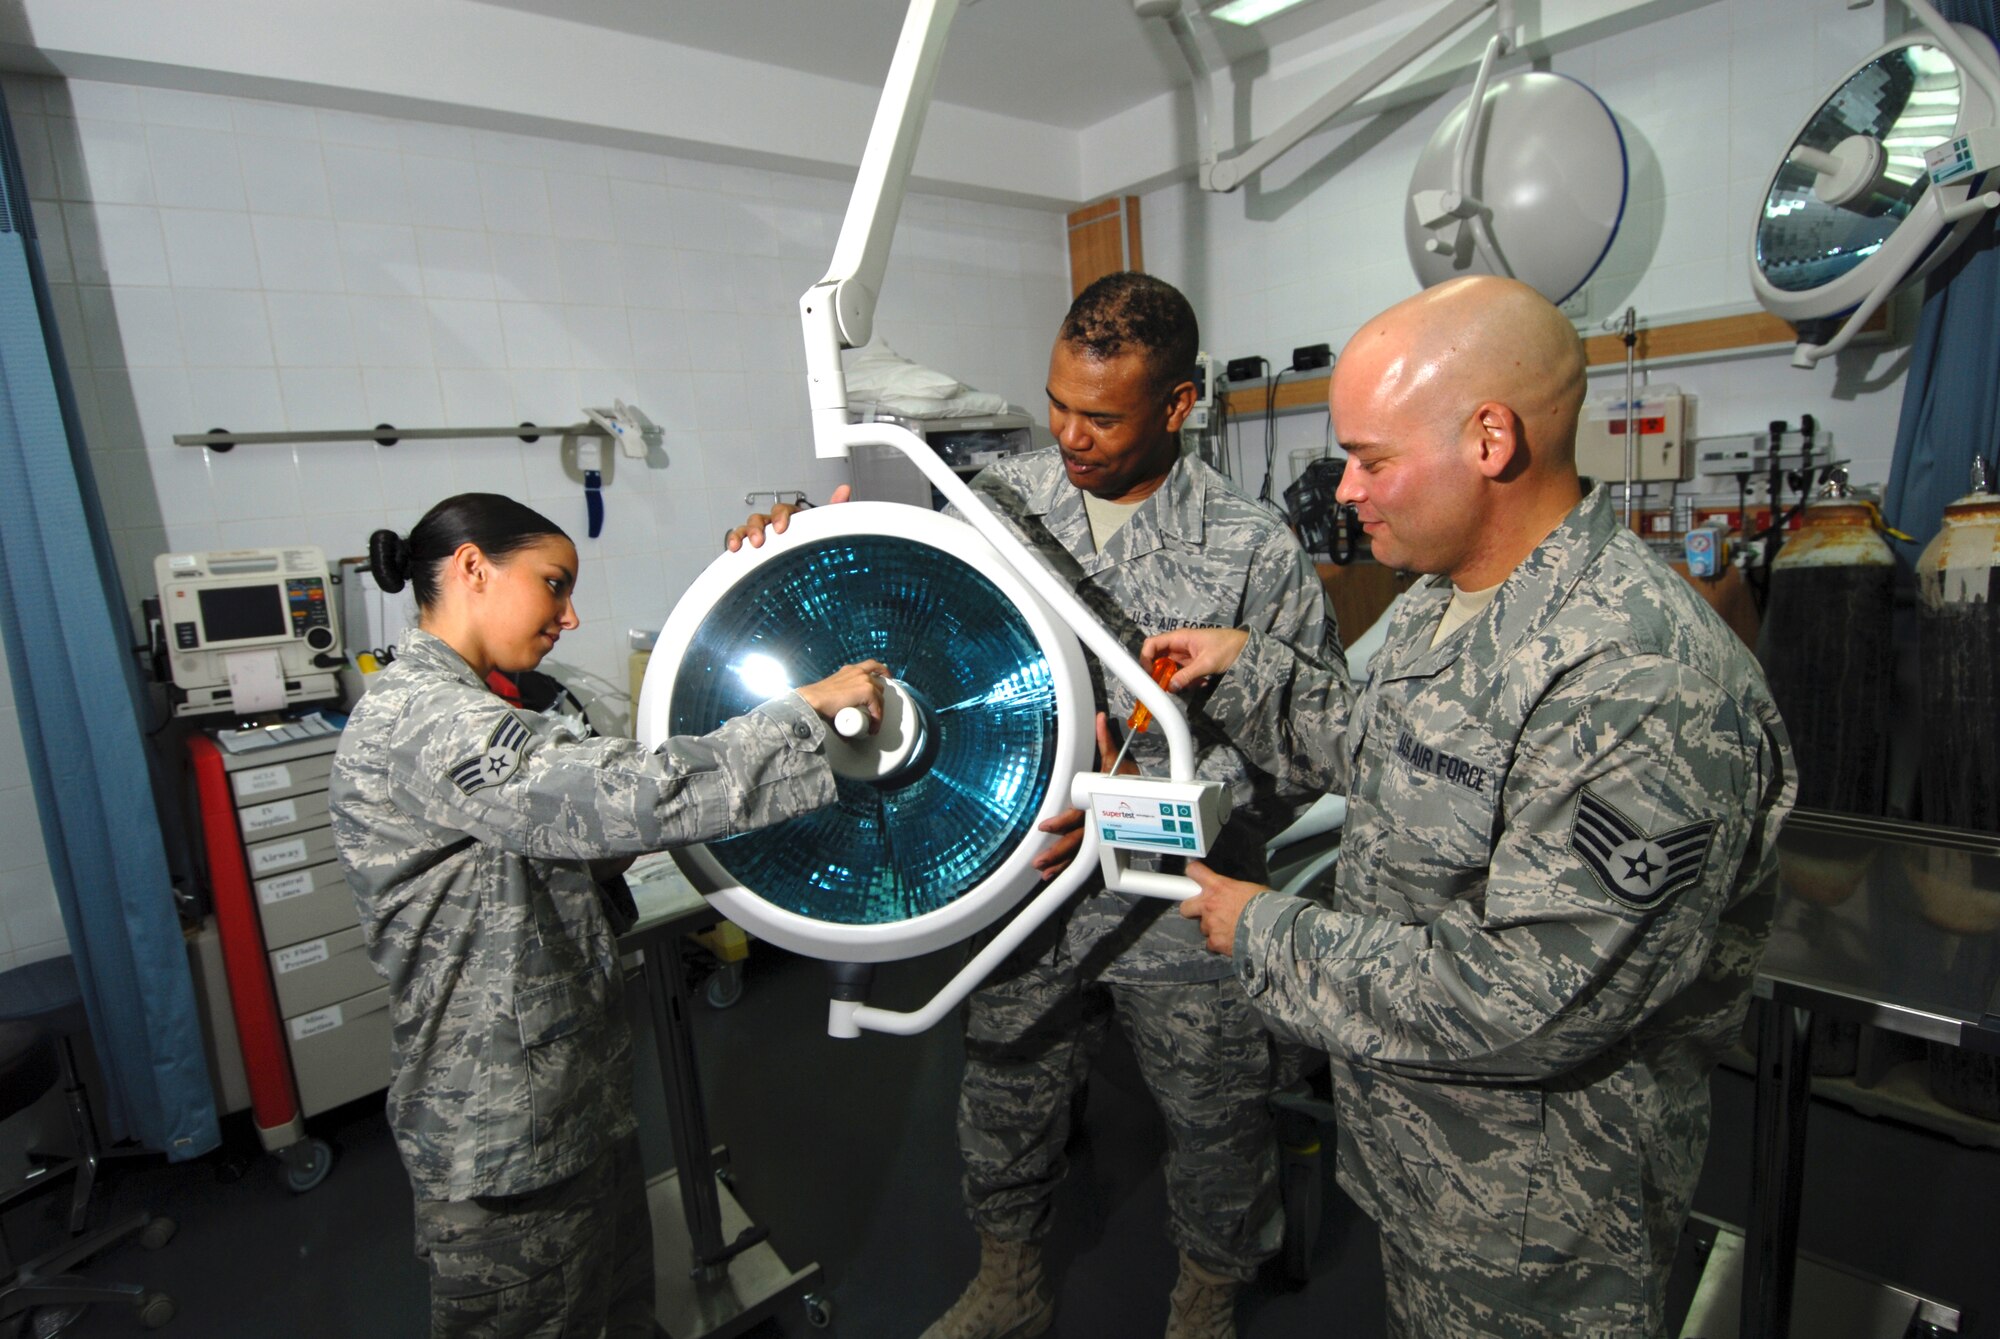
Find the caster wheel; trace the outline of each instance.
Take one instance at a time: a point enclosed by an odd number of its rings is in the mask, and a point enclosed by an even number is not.
[[[708,979],[704,993],[706,1001],[711,1007],[719,1010],[730,1008],[740,1001],[744,992],[743,970],[740,962],[722,966]]]
[[[86,1308],[84,1304],[57,1304],[33,1308],[23,1317],[19,1326],[14,1332],[21,1339],[57,1339],[68,1332],[73,1325],[82,1318]]]
[[[288,1151],[285,1156],[286,1165],[284,1174],[286,1187],[298,1195],[308,1192],[320,1184],[329,1172],[332,1164],[332,1150],[324,1140],[312,1138]]]
[[[145,1296],[139,1307],[139,1320],[146,1329],[157,1329],[169,1323],[174,1317],[176,1310],[175,1304],[169,1295],[161,1293],[152,1293]]]
[[[802,1299],[808,1321],[815,1329],[825,1329],[831,1325],[833,1317],[833,1305],[831,1299],[816,1293],[808,1293]]]
[[[161,1217],[153,1217],[137,1236],[142,1246],[150,1250],[158,1249],[166,1245],[175,1235],[178,1226],[172,1219]]]

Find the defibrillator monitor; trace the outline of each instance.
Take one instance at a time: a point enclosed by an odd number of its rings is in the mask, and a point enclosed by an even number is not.
[[[341,664],[339,625],[330,604],[331,581],[323,552],[311,546],[158,555],[154,565],[171,676],[179,693],[175,709],[178,716],[226,711],[248,714],[338,695],[334,671]]]

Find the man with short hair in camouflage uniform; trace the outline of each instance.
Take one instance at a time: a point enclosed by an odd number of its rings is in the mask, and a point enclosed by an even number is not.
[[[1145,650],[1180,661],[1176,688],[1220,676],[1207,705],[1254,761],[1348,795],[1349,814],[1331,910],[1192,865],[1204,894],[1183,904],[1277,1030],[1326,1048],[1334,1070],[1342,1183],[1380,1226],[1392,1332],[1404,1336],[1661,1336],[1665,1283],[1707,1144],[1709,1070],[1739,1030],[1776,896],[1775,834],[1797,790],[1786,735],[1754,659],[1704,603],[1616,519],[1605,489],[1582,497],[1573,457],[1585,362],[1574,328],[1537,293],[1508,279],[1473,278],[1445,283],[1387,311],[1354,336],[1332,379],[1331,412],[1350,459],[1339,496],[1356,507],[1381,562],[1431,575],[1401,599],[1366,685],[1356,694],[1338,661],[1318,661],[1254,631],[1212,629],[1153,638]]]
[[[1182,1255],[1165,1333],[1172,1339],[1229,1339],[1236,1291],[1280,1245],[1282,1226],[1269,1098],[1274,1082],[1272,1041],[1225,962],[1205,952],[1200,935],[1167,901],[1109,893],[1097,884],[1021,948],[970,999],[959,1122],[968,1209],[982,1241],[980,1272],[957,1303],[924,1333],[926,1339],[1030,1339],[1053,1324],[1053,1304],[1037,1242],[1045,1234],[1071,1128],[1072,1098],[1080,1092],[1108,1013],[1118,1016],[1167,1127],[1168,1234]],[[1321,655],[1340,653],[1314,566],[1285,526],[1197,458],[1180,455],[1178,432],[1194,402],[1198,329],[1192,308],[1175,288],[1149,275],[1119,272],[1096,281],[1074,300],[1052,351],[1047,391],[1057,447],[1008,459],[983,470],[971,486],[1130,649],[1155,632],[1192,623],[1243,623]],[[1265,875],[1263,842],[1290,823],[1309,792],[1251,766],[1199,708],[1190,712],[1199,776],[1228,781],[1235,807],[1209,858],[1219,867],[1252,879]],[[1080,842],[1082,814],[1073,811],[1044,825],[1061,835],[1035,861],[1047,878],[1068,863]],[[1129,754],[1145,772],[1165,774],[1167,746],[1157,730],[1135,738]],[[1128,689],[1093,666],[1098,702],[1122,720],[1136,702]],[[729,539],[761,544],[761,514]]]

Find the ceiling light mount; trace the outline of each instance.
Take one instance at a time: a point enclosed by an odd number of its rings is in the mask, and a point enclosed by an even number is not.
[[[1245,27],[1251,26],[1302,4],[1306,0],[1228,0],[1208,12],[1208,18]]]

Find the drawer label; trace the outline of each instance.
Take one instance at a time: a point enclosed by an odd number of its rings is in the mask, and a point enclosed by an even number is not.
[[[311,870],[301,870],[287,874],[258,881],[256,885],[260,900],[268,905],[312,892],[316,884]]]
[[[299,837],[287,841],[271,843],[260,847],[250,853],[253,873],[259,874],[277,870],[303,861],[307,854],[305,838]]]
[[[292,1040],[299,1041],[341,1027],[344,1022],[341,1006],[336,1004],[295,1017],[289,1023]]]
[[[279,950],[273,955],[276,971],[282,974],[324,962],[330,957],[327,939],[320,939],[295,945]]]
[[[247,835],[296,822],[298,817],[297,806],[295,800],[285,799],[245,808],[240,811],[242,828]]]
[[[233,781],[239,799],[290,787],[292,780],[289,768],[283,764],[272,764],[237,773]]]

